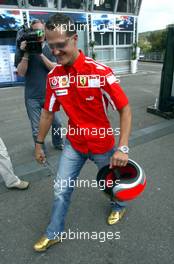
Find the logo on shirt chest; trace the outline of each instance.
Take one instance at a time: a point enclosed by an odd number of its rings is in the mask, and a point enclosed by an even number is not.
[[[56,76],[49,78],[49,82],[52,89],[63,88],[68,88],[70,86],[69,81],[68,75],[63,75],[65,76]]]
[[[77,87],[80,88],[100,88],[100,76],[98,75],[77,75]]]
[[[63,96],[68,94],[68,89],[62,89],[60,90],[56,90],[55,92],[57,96]]]
[[[85,76],[79,76],[79,82],[81,86],[86,86],[87,84],[87,77]]]

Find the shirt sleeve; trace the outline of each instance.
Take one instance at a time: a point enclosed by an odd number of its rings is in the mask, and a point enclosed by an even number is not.
[[[51,87],[49,81],[49,76],[47,77],[46,88],[46,93],[45,100],[44,109],[51,112],[55,112],[60,110],[60,104],[57,100],[53,89]]]
[[[105,82],[103,86],[101,86],[101,89],[103,94],[106,97],[113,108],[115,110],[120,110],[129,103],[128,98],[123,90],[119,84],[114,74],[110,68],[109,67],[106,71],[105,76]]]

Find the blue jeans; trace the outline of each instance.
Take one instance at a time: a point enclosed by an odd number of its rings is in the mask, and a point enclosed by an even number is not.
[[[40,118],[41,114],[41,111],[44,105],[44,99],[25,99],[25,104],[27,112],[31,125],[32,130],[32,134],[34,142],[36,141],[38,133],[39,127]],[[54,117],[52,125],[52,143],[54,146],[55,147],[63,143],[63,141],[61,133],[61,124],[59,111],[54,114]]]
[[[71,145],[69,141],[66,138],[64,149],[60,158],[58,171],[57,174],[54,186],[54,199],[51,217],[51,220],[46,230],[45,235],[50,239],[54,239],[64,231],[65,217],[67,213],[70,202],[72,191],[73,193],[74,186],[68,183],[76,180],[79,174],[81,169],[85,163],[86,160],[89,159],[93,161],[97,165],[98,169],[99,169],[108,164],[109,164],[110,158],[116,149],[113,149],[103,154],[91,154],[93,153],[84,154],[75,150]],[[112,202],[111,206],[113,210],[122,210],[125,206],[125,204],[118,202]]]

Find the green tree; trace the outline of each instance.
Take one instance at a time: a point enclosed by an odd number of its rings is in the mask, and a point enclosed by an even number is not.
[[[166,43],[167,31],[165,30],[159,30],[157,31],[141,33],[139,37],[139,42],[138,44],[142,51],[145,53],[149,52],[154,51],[164,52]]]
[[[143,53],[146,53],[151,51],[151,43],[144,37],[143,37],[139,39],[138,45]]]
[[[166,30],[161,30],[163,31],[156,31],[151,33],[147,39],[148,39],[148,40],[151,44],[151,51],[158,51],[163,52],[165,48],[166,38],[167,34]]]

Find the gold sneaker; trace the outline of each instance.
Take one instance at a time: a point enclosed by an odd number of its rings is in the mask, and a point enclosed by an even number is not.
[[[123,210],[119,211],[111,211],[111,212],[107,220],[108,224],[111,225],[118,223],[122,218],[124,215],[126,211],[125,207]]]
[[[35,244],[33,248],[34,248],[35,251],[40,252],[45,251],[51,246],[57,243],[61,242],[61,238],[59,239],[51,240],[46,237],[47,236],[42,236]]]

